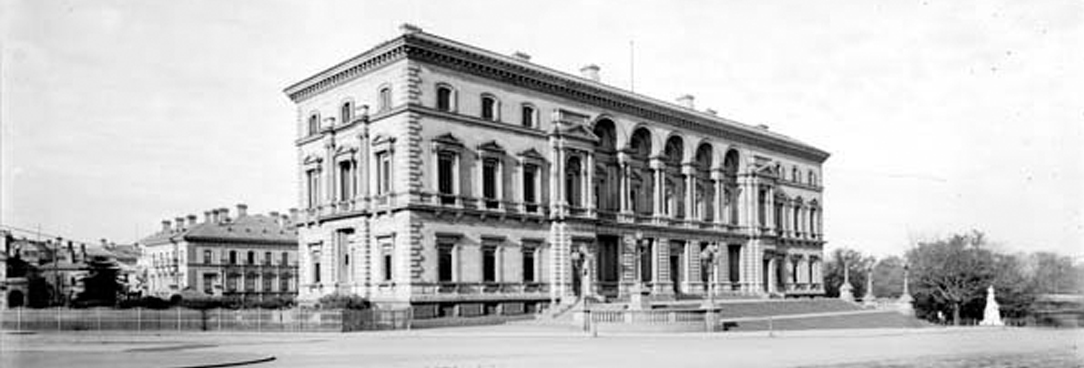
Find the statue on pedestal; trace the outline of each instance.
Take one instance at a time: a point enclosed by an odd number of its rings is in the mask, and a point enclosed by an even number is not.
[[[1003,326],[1004,324],[1001,319],[999,306],[995,298],[994,286],[990,285],[987,290],[986,302],[983,319],[980,323],[980,326]]]
[[[876,297],[873,291],[873,267],[871,266],[867,272],[867,284],[864,296],[862,298],[863,304],[866,306],[875,306],[875,301]]]
[[[906,263],[904,266],[903,289],[902,293],[897,302],[897,310],[904,315],[913,316],[914,312],[913,305],[913,299],[909,292],[909,267]]]

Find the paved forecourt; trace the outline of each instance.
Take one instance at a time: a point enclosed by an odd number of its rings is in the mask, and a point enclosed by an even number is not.
[[[1084,338],[1084,330],[953,328],[832,330],[775,332],[771,338],[766,332],[731,333],[643,334],[604,335],[595,339],[573,330],[550,326],[497,326],[340,334],[336,333],[269,334],[213,333],[140,334],[124,333],[90,334],[75,333],[2,334],[1,366],[36,367],[72,365],[91,367],[157,366],[168,367],[275,358],[252,367],[281,367],[304,366],[343,367],[586,367],[612,366],[641,367],[675,366],[690,367],[717,367],[722,362],[744,366],[784,367],[851,364],[864,362],[935,361],[960,357],[986,357],[995,361],[1002,356],[1058,356],[1084,362],[1079,347]]]

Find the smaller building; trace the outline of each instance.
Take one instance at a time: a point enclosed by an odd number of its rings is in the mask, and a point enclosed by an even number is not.
[[[145,294],[168,298],[180,295],[187,297],[194,294],[209,296],[234,297],[251,300],[260,300],[277,297],[292,298],[297,294],[297,236],[291,216],[274,212],[265,215],[247,213],[247,205],[238,204],[236,217],[231,217],[227,207],[205,211],[204,221],[198,222],[195,214],[164,221],[160,230],[140,241],[141,254],[139,262],[141,284]]]

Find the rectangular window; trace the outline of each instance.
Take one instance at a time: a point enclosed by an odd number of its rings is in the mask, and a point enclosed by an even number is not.
[[[531,128],[535,127],[535,109],[530,106],[524,105],[521,110],[522,118],[522,126]]]
[[[288,264],[288,253],[286,252],[282,252],[281,257],[281,261],[280,261],[282,266],[287,266]]]
[[[245,277],[245,291],[248,292],[253,292],[257,289],[255,289],[256,285],[256,279],[255,275],[249,275]]]
[[[352,199],[355,193],[354,178],[354,166],[353,161],[343,161],[339,163],[339,200],[344,201]]]
[[[382,110],[387,110],[391,108],[392,104],[392,93],[391,88],[386,88],[381,91],[381,100]]]
[[[317,284],[321,282],[321,265],[319,261],[313,263],[313,282]]]
[[[262,277],[263,283],[263,291],[266,292],[271,292],[274,279],[273,281],[273,276],[269,275],[264,275],[263,279]]]
[[[377,195],[385,195],[389,193],[391,188],[391,161],[390,152],[385,151],[377,154],[377,163],[378,167],[377,174]]]
[[[486,199],[485,204],[486,208],[499,208],[498,183],[498,169],[499,161],[495,159],[485,159],[483,162],[483,197]]]
[[[483,282],[491,283],[496,281],[497,266],[496,259],[496,247],[492,246],[487,246],[482,249],[483,261]]]
[[[232,251],[232,249],[229,253],[229,262],[232,266],[233,265],[237,264],[237,256],[236,251]]]
[[[247,254],[247,263],[248,265],[252,265],[255,264],[255,254],[253,251],[249,251]]]
[[[271,265],[273,257],[271,252],[265,252],[264,263],[266,265]]]
[[[442,111],[452,111],[452,96],[453,92],[451,88],[445,87],[438,87],[437,92],[437,108]]]
[[[216,274],[210,273],[204,273],[203,276],[203,289],[206,294],[213,294],[213,287],[214,281]]]
[[[535,273],[535,257],[536,247],[524,247],[522,258],[522,262],[523,282],[527,283],[534,282],[537,280]]]
[[[282,292],[289,292],[291,291],[290,286],[290,278],[291,278],[289,274],[284,274],[279,277],[279,291]]]
[[[383,281],[389,282],[393,280],[393,262],[392,254],[388,253],[383,255]]]
[[[536,212],[538,208],[537,182],[538,166],[533,164],[524,164],[523,183],[523,193],[526,212]]]
[[[442,242],[437,245],[438,253],[438,282],[454,282],[454,270],[453,265],[454,259],[453,254],[455,245],[451,242]]]
[[[212,250],[208,249],[205,249],[203,253],[203,263],[206,264],[212,264]]]
[[[314,169],[306,171],[307,203],[309,208],[313,208],[317,206],[319,202],[319,171]]]
[[[438,155],[438,191],[440,195],[440,204],[455,204],[455,187],[454,183],[455,177],[455,154],[451,152],[440,152]]]
[[[227,279],[227,283],[226,288],[228,292],[236,292],[237,290],[239,275],[230,275]]]
[[[481,117],[486,120],[497,120],[496,107],[497,109],[497,102],[495,98],[489,97],[483,97],[481,101],[482,109]]]

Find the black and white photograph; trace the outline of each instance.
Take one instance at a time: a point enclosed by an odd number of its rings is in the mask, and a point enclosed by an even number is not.
[[[0,0],[0,367],[416,367],[420,368],[589,367],[767,367],[856,368],[1084,367],[1084,2],[1077,0],[828,0],[824,1],[594,0],[514,1],[474,0],[240,0],[234,1]]]

